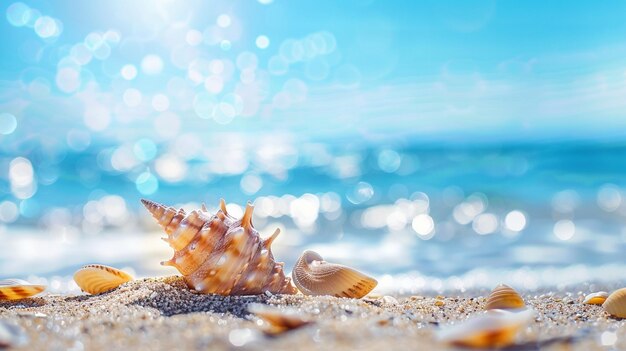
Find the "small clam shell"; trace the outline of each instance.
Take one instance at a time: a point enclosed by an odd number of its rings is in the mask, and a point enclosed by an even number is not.
[[[384,297],[383,295],[380,299],[382,302],[390,304],[397,304],[399,303],[397,299],[392,296],[386,295]]]
[[[534,319],[534,310],[525,308],[518,310],[489,310],[485,312],[458,324],[446,327],[440,330],[437,335],[439,341],[461,347],[478,348],[499,348],[508,346],[513,344],[518,331]]]
[[[248,311],[256,315],[268,324],[268,328],[264,330],[265,333],[271,335],[275,335],[311,324],[313,322],[300,316],[299,310],[293,309],[282,309],[262,304],[254,303],[247,306]]]
[[[45,290],[45,286],[32,284],[26,281],[18,279],[7,279],[5,280],[0,280],[0,300],[17,300],[27,298],[40,293]]]
[[[605,311],[614,316],[621,318],[626,318],[626,288],[622,288],[613,292],[607,297],[606,301],[602,305]]]
[[[342,265],[325,262],[320,255],[312,251],[305,251],[298,260],[292,272],[292,276],[294,283],[303,294],[308,295],[330,295],[338,297],[360,298],[368,294],[377,284],[376,280],[351,268]]]
[[[590,304],[601,305],[605,302],[609,295],[607,292],[601,291],[600,292],[592,293],[586,296],[583,302],[585,304]]]
[[[508,286],[504,284],[500,284],[495,288],[493,290],[487,299],[485,310],[500,309],[518,309],[524,307],[525,305],[524,301],[517,291]]]
[[[120,285],[133,279],[131,276],[124,272],[115,268],[103,265],[94,264],[90,265],[87,265],[76,271],[73,278],[79,287],[84,291],[90,294],[97,294],[109,291],[116,288]]]

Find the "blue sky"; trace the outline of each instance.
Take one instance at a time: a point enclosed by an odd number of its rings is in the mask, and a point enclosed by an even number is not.
[[[292,136],[335,140],[356,135],[372,142],[397,138],[411,140],[504,140],[605,139],[623,137],[626,120],[626,3],[619,1],[592,2],[564,1],[276,1],[266,4],[255,1],[115,1],[78,2],[62,1],[22,1],[27,6],[62,23],[62,32],[50,38],[41,38],[34,29],[9,23],[11,1],[3,2],[2,11],[6,15],[0,23],[3,40],[0,46],[0,108],[18,119],[18,130],[38,118],[58,123],[58,133],[85,128],[100,138],[131,138],[153,134],[159,118],[166,122],[175,119],[179,131],[198,131],[226,133],[284,133]],[[110,53],[80,64],[68,63],[72,47],[84,43],[89,33],[115,32],[118,41],[108,42]],[[216,59],[234,67],[231,75],[221,72],[212,78],[206,67]],[[162,65],[156,74],[141,69],[143,60],[149,55],[157,55]],[[239,68],[237,60],[243,52],[254,55],[248,78],[240,78],[247,61]],[[150,103],[158,94],[168,97],[168,109],[155,111]],[[123,66],[132,64],[139,72],[131,80],[119,78]],[[326,48],[296,53],[299,48],[320,39]],[[128,104],[124,97],[130,89],[141,94],[140,102]],[[202,33],[201,43],[184,43],[191,33]],[[261,48],[254,43],[261,34],[269,39],[269,47]],[[200,62],[199,76],[190,79],[190,66]],[[68,76],[79,75],[79,82],[59,83]],[[221,14],[229,19],[218,25]],[[92,122],[102,116],[107,123]]]

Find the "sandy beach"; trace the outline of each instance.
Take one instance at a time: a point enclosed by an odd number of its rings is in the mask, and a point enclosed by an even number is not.
[[[94,350],[129,349],[156,350],[177,349],[314,350],[323,349],[342,350],[378,350],[392,347],[396,349],[455,349],[436,340],[436,332],[450,323],[458,322],[483,311],[486,294],[472,296],[466,292],[461,296],[370,296],[359,300],[328,297],[315,297],[299,295],[222,296],[198,294],[188,289],[180,277],[142,279],[129,282],[110,292],[94,296],[83,295],[75,296],[46,295],[19,301],[0,302],[0,322],[10,337],[0,341],[11,345],[8,349],[25,350]],[[506,348],[512,350],[626,350],[626,322],[607,315],[600,306],[582,304],[584,293],[576,291],[560,293],[522,294],[527,305],[536,311],[535,321],[519,332],[515,345]],[[267,325],[246,309],[252,302],[299,310],[299,315],[314,322],[306,326],[274,336],[268,336],[262,331]]]

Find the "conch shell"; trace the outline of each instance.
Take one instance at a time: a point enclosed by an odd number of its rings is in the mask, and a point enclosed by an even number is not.
[[[519,330],[520,330],[534,319],[534,311],[531,309],[509,310],[501,310],[495,309],[486,311],[456,325],[445,327],[439,331],[437,335],[439,341],[461,347],[476,348],[500,348],[512,345]]]
[[[183,276],[189,287],[203,293],[212,293],[222,295],[254,295],[266,292],[288,294],[294,294],[298,292],[285,275],[282,262],[275,262],[270,245],[279,233],[278,229],[268,238],[263,240],[251,223],[253,207],[249,202],[241,219],[235,219],[227,213],[224,200],[220,201],[220,208],[215,215],[210,215],[204,205],[201,210],[194,210],[187,214],[182,208],[178,210],[147,200],[141,200],[143,204],[164,229],[167,235],[164,239],[174,250],[174,257],[160,264],[175,267]]]
[[[525,305],[524,301],[517,291],[516,291],[507,285],[503,284],[500,284],[492,291],[487,300],[485,308],[486,310],[499,309],[516,309],[524,307]]]
[[[0,300],[17,300],[27,298],[40,293],[45,290],[45,285],[36,285],[20,279],[7,279],[5,280],[0,280]]]
[[[376,280],[351,268],[338,264],[331,263],[324,261],[320,255],[313,251],[307,250],[299,258],[292,272],[292,277],[295,284],[302,293],[306,295],[330,295],[338,297],[360,298],[368,294],[377,284]]]
[[[622,318],[626,318],[626,288],[622,288],[611,293],[606,300],[602,305],[605,311],[612,315],[616,317]]]
[[[134,279],[128,274],[115,268],[103,265],[95,264],[87,265],[76,271],[73,277],[74,280],[83,291],[93,295],[98,294],[112,290],[124,283]]]

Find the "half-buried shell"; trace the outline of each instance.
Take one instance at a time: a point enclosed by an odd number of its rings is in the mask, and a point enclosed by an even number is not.
[[[626,288],[622,288],[611,293],[606,300],[602,305],[605,311],[614,316],[621,318],[626,318]]]
[[[495,287],[487,299],[485,310],[500,309],[518,309],[524,307],[525,305],[523,298],[519,294],[519,293],[507,285],[501,284]]]
[[[44,291],[46,287],[43,285],[32,284],[26,281],[19,279],[8,279],[4,280],[0,280],[0,300],[17,300],[27,298],[40,293]]]
[[[73,278],[79,287],[85,292],[92,294],[100,294],[114,289],[124,283],[134,279],[128,274],[115,268],[103,265],[95,264],[87,265],[76,271]]]
[[[501,348],[514,344],[518,331],[532,321],[534,317],[534,311],[531,309],[509,310],[500,310],[496,309],[487,311],[458,324],[446,327],[440,330],[437,335],[439,341],[460,347],[479,348]]]
[[[292,272],[292,276],[294,283],[303,294],[308,295],[330,295],[338,297],[360,298],[368,294],[377,284],[376,280],[366,275],[351,268],[338,264],[331,263],[324,261],[320,255],[312,251],[307,250],[298,259]]]
[[[586,304],[602,305],[605,302],[609,295],[607,292],[601,291],[600,292],[592,293],[586,296],[584,299],[583,303]]]
[[[265,333],[269,335],[277,335],[292,330],[314,323],[307,319],[303,318],[298,310],[289,308],[285,309],[280,309],[276,307],[255,303],[254,303],[247,306],[248,311],[252,313],[264,321],[268,325],[264,330]]]

